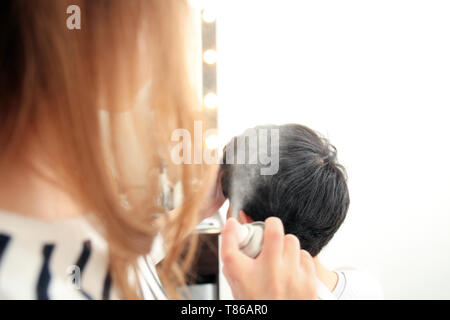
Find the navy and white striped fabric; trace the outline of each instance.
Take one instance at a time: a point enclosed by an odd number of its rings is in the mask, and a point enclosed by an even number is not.
[[[0,300],[7,299],[119,299],[120,297],[111,277],[108,267],[108,247],[106,242],[85,218],[68,219],[57,221],[44,221],[6,212],[0,210]],[[154,265],[163,257],[162,250],[152,250],[155,254],[140,258],[138,262],[139,270],[139,282],[144,299],[167,299]]]

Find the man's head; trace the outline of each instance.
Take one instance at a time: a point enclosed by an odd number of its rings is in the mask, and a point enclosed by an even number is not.
[[[316,256],[331,239],[344,220],[349,206],[349,194],[346,182],[345,169],[337,163],[336,150],[329,142],[307,127],[296,124],[288,124],[280,126],[272,125],[255,127],[256,132],[278,130],[277,152],[279,169],[277,173],[272,175],[262,175],[255,169],[261,165],[245,163],[241,165],[235,161],[231,163],[226,157],[227,150],[235,150],[234,159],[237,160],[237,142],[241,137],[234,137],[224,149],[224,162],[221,166],[222,174],[221,182],[224,195],[228,198],[233,211],[244,210],[244,222],[255,221],[262,221],[271,216],[277,216],[282,220],[286,233],[294,234],[300,239],[302,248],[309,252],[312,256]],[[251,145],[250,139],[244,138],[246,152],[260,152],[261,143]],[[269,145],[275,141],[268,141]]]

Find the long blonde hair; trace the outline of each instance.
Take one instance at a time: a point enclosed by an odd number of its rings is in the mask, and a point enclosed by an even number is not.
[[[164,231],[168,247],[160,274],[169,297],[176,297],[176,287],[183,282],[184,271],[192,255],[193,245],[188,246],[187,260],[180,264],[180,256],[185,247],[182,230],[193,226],[197,219],[197,211],[202,195],[193,193],[193,182],[203,169],[182,165],[174,168],[169,159],[170,133],[177,128],[192,129],[196,102],[193,84],[189,76],[186,56],[188,12],[188,4],[179,0],[17,0],[2,2],[0,29],[0,59],[2,66],[0,77],[0,145],[2,164],[23,153],[25,140],[32,135],[34,141],[52,141],[52,149],[48,151],[50,160],[62,178],[59,182],[75,199],[94,213],[99,227],[109,243],[110,263],[113,279],[117,283],[124,298],[139,298],[137,286],[129,281],[129,270],[135,269],[137,257],[148,253],[155,235],[163,230],[154,223],[156,214],[164,211],[158,199],[161,191],[156,182],[162,166],[168,166],[171,175],[183,183],[184,199],[182,214],[168,225]],[[135,103],[135,97],[146,79],[150,80],[148,107],[148,117],[138,131],[136,138],[148,169],[142,175],[146,183],[134,186],[127,179],[128,165],[122,165],[113,126],[109,129],[110,146],[104,143],[98,108],[106,109],[112,117],[120,114]],[[77,4],[81,10],[81,30],[69,30],[66,25],[67,6]],[[145,197],[130,196],[137,188]],[[129,205],[125,207],[121,201],[125,195]]]

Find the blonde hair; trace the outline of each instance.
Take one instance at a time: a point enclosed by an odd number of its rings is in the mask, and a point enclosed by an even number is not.
[[[186,246],[182,231],[193,227],[197,219],[197,211],[203,194],[194,192],[192,182],[202,172],[202,168],[183,165],[174,168],[169,158],[170,133],[177,128],[192,130],[196,100],[188,73],[186,56],[188,7],[183,0],[69,0],[18,0],[2,2],[0,58],[3,65],[0,77],[0,138],[1,162],[5,163],[17,156],[26,156],[24,143],[30,135],[34,141],[52,142],[49,158],[62,179],[58,182],[79,202],[94,213],[99,227],[109,243],[110,263],[113,279],[117,283],[124,298],[139,298],[138,287],[129,280],[129,270],[135,269],[137,257],[148,253],[155,235],[164,230],[154,222],[157,214],[165,211],[158,200],[161,191],[156,182],[162,166],[167,166],[172,177],[182,182],[185,199],[181,215],[166,225],[164,232],[168,248],[160,274],[169,297],[176,297],[176,287],[183,282],[184,273],[196,245],[188,245],[188,253],[181,262],[180,257]],[[99,108],[109,111],[110,117],[114,117],[134,105],[137,93],[147,78],[150,82],[147,117],[141,126],[142,119],[134,117],[136,138],[147,169],[144,184],[134,185],[127,180],[128,164],[123,165],[113,125],[108,132],[112,144],[106,145],[101,133]],[[66,26],[66,8],[74,3],[81,8],[81,30],[69,30]],[[124,195],[130,207],[125,207],[121,201]],[[135,190],[146,196],[132,197]],[[113,156],[107,160],[105,149]]]

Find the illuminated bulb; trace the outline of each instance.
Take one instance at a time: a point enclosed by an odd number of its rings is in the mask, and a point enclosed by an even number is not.
[[[213,7],[215,6],[209,6],[204,9],[203,12],[202,16],[204,21],[208,23],[214,22],[215,21],[217,17],[217,13],[215,8]]]
[[[213,150],[213,149],[217,149],[219,145],[219,139],[217,135],[209,135],[209,136],[205,138],[205,143],[207,148]]]
[[[214,109],[217,107],[218,103],[218,98],[216,94],[214,93],[208,93],[204,98],[204,104],[206,108],[210,109]]]
[[[203,54],[203,59],[205,63],[209,64],[213,64],[217,62],[217,53],[215,50],[209,49],[210,50],[206,50]]]
[[[188,0],[189,5],[194,9],[200,11],[204,9],[209,9],[213,10],[213,8],[215,13],[218,10],[214,9],[216,8],[218,4],[218,0]]]
[[[190,6],[196,10],[200,10],[204,8],[205,6],[205,0],[189,0],[189,2]]]

